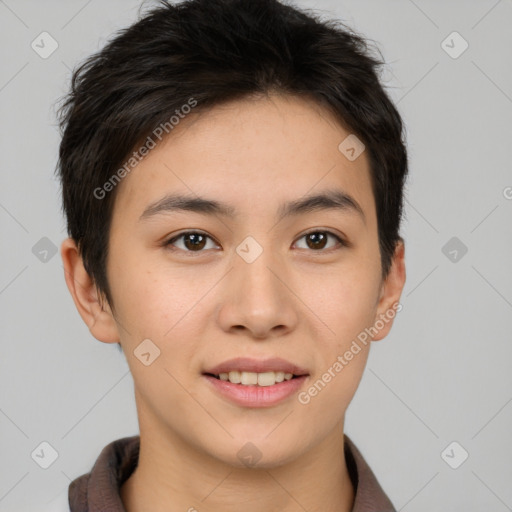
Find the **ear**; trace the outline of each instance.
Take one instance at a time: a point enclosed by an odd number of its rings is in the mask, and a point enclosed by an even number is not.
[[[65,280],[79,314],[88,327],[92,335],[100,341],[107,343],[115,343],[119,342],[119,336],[116,323],[111,310],[106,300],[102,300],[103,298],[85,268],[75,241],[70,238],[68,238],[62,242],[60,251],[65,273]]]
[[[377,341],[382,339],[387,336],[392,326],[395,314],[402,309],[399,300],[406,280],[405,257],[405,248],[403,239],[400,238],[396,245],[392,263],[387,277],[381,285],[381,290],[374,322],[378,326],[384,324],[382,328],[377,329],[378,332],[372,337],[372,341]]]

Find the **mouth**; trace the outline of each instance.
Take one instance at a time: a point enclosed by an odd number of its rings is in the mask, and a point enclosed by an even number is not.
[[[202,374],[214,392],[231,402],[243,407],[270,407],[284,401],[296,393],[302,388],[309,377],[308,371],[283,359],[277,358],[262,360],[243,358],[236,358],[206,370]]]
[[[204,371],[202,375],[207,375],[216,379],[234,384],[260,386],[270,386],[304,376],[310,375],[307,370],[282,358],[272,358],[263,360],[239,357],[226,361]]]

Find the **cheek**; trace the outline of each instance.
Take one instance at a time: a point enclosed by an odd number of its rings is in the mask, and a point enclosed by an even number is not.
[[[312,415],[319,414],[327,424],[333,425],[343,414],[355,393],[364,371],[369,351],[370,341],[364,330],[372,325],[375,317],[378,294],[379,277],[376,272],[354,265],[350,269],[348,265],[343,270],[321,278],[308,280],[317,284],[304,289],[314,314],[320,321],[315,322],[322,327],[315,335],[315,355],[318,371],[312,376],[310,384],[301,402]]]
[[[121,316],[128,322],[131,337],[153,338],[163,344],[167,344],[172,338],[174,333],[179,331],[188,321],[189,315],[194,314],[194,306],[201,297],[201,290],[194,285],[193,279],[188,279],[186,273],[177,269],[172,269],[157,261],[152,264],[147,255],[138,257],[131,255],[124,259],[118,259],[112,269],[110,282],[113,294],[116,298],[116,308]]]
[[[184,383],[191,379],[190,371],[197,354],[202,336],[201,331],[208,327],[210,317],[205,309],[208,304],[206,300],[200,300],[205,293],[203,288],[194,283],[193,277],[178,269],[172,270],[158,262],[151,266],[148,257],[119,262],[112,275],[115,291],[114,295],[119,298],[117,306],[119,320],[126,329],[119,329],[123,344],[128,347],[129,363],[133,374],[139,385],[151,396],[164,382],[166,388],[172,395],[174,387],[179,395],[180,387],[177,382]],[[147,339],[151,340],[157,348],[155,352],[160,354],[151,365],[146,367],[139,361],[134,353],[142,341]],[[156,389],[154,380],[158,383]],[[171,376],[176,377],[177,383]]]
[[[309,277],[302,288],[302,295],[311,315],[316,317],[320,326],[319,339],[324,341],[332,349],[328,352],[340,353],[345,350],[345,346],[362,331],[373,323],[377,306],[378,292],[378,279],[372,271],[361,272],[356,268],[350,268],[346,268],[334,273]]]
[[[147,406],[152,408],[151,414],[166,416],[170,403],[191,400],[183,387],[190,379],[190,363],[198,349],[197,340],[201,338],[195,330],[201,323],[197,320],[202,310],[197,304],[200,297],[199,291],[192,286],[184,286],[184,279],[162,273],[155,269],[139,268],[138,272],[133,272],[134,267],[124,269],[120,266],[118,270],[120,295],[121,299],[120,315],[127,320],[128,332],[124,332],[123,343],[128,347],[127,358],[137,389]],[[147,345],[152,359],[154,354],[158,354],[147,367],[137,356],[138,348],[142,341],[149,339],[153,343]],[[187,411],[182,419],[186,420]]]

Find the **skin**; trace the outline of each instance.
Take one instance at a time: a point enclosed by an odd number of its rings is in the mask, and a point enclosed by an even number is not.
[[[109,344],[120,341],[134,379],[141,440],[139,465],[120,491],[127,512],[186,510],[235,512],[243,505],[244,511],[350,511],[355,497],[343,454],[344,414],[362,378],[371,343],[367,344],[306,406],[293,396],[272,407],[250,408],[232,404],[214,392],[202,374],[207,368],[239,355],[256,358],[281,357],[307,369],[310,375],[301,391],[308,389],[347,350],[356,337],[399,301],[405,281],[404,245],[399,241],[388,277],[382,281],[375,206],[366,152],[351,162],[337,148],[350,133],[316,103],[295,97],[276,95],[231,102],[200,114],[191,113],[119,183],[113,214],[107,268],[115,309],[114,315],[85,271],[73,240],[67,239],[61,245],[66,281],[80,315],[96,339]],[[140,221],[139,217],[147,206],[169,192],[215,199],[235,207],[237,216],[230,218],[187,211],[169,212]],[[317,210],[276,221],[278,204],[330,189],[340,189],[352,196],[362,208],[365,219],[350,210]],[[263,247],[262,255],[249,264],[235,252],[238,245],[249,235]],[[134,356],[134,349],[147,337],[162,351],[149,367]],[[190,229],[202,231],[210,237],[198,252],[186,237],[174,241],[175,252],[163,242]],[[351,243],[344,248],[331,235],[325,246],[308,245],[305,233],[330,231]],[[256,466],[244,467],[236,453],[249,441],[262,453]],[[372,338],[375,342],[385,337],[393,324],[392,319]]]

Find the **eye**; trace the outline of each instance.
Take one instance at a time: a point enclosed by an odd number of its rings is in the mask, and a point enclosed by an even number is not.
[[[168,247],[172,250],[181,250],[188,253],[197,252],[195,253],[203,252],[203,249],[213,248],[207,247],[208,241],[214,242],[210,236],[198,231],[187,231],[173,237],[164,243],[164,246]],[[329,238],[336,240],[340,246],[349,246],[348,242],[346,242],[339,236],[329,231],[315,230],[301,236],[299,240],[305,239],[307,247],[301,247],[307,249],[312,249],[313,251],[320,252],[327,246]],[[178,241],[183,243],[180,248]],[[214,243],[214,248],[218,246]]]
[[[192,231],[187,231],[175,236],[164,243],[164,246],[168,247],[172,250],[180,249],[186,252],[200,252],[204,249],[207,244],[207,240],[214,241],[211,237],[202,232]],[[183,240],[183,245],[180,247],[174,242]]]
[[[315,231],[312,231],[302,236],[299,240],[305,239],[307,247],[304,248],[311,249],[315,251],[322,251],[326,247],[329,238],[335,239],[341,246],[348,246],[348,243],[344,241],[341,237],[329,231],[324,231],[319,230]]]

